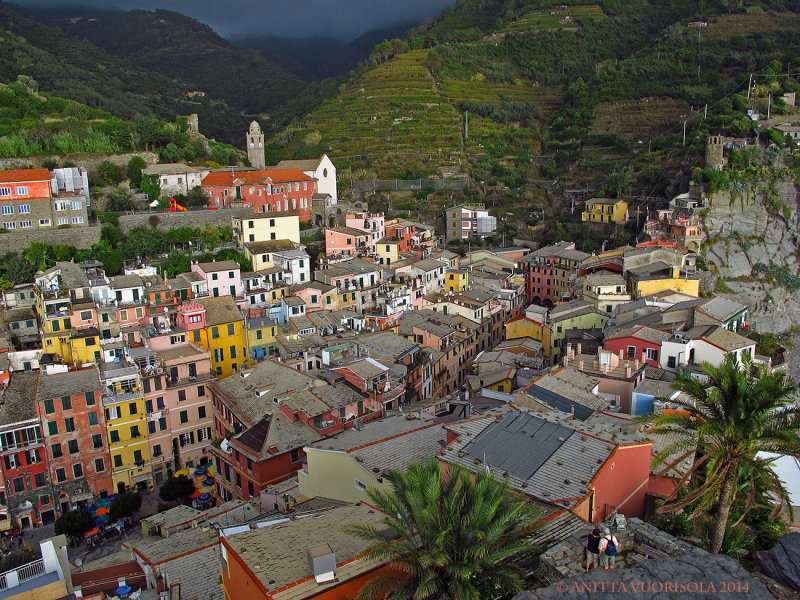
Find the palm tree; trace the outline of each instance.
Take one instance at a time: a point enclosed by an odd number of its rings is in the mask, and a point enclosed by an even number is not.
[[[383,528],[357,524],[345,527],[346,531],[372,543],[366,552],[367,556],[389,564],[389,569],[366,585],[359,594],[359,599],[390,598],[397,600],[451,599],[458,600],[480,600],[518,591],[523,587],[520,571],[507,560],[518,553],[534,551],[536,545],[530,541],[530,535],[538,526],[538,509],[521,498],[510,494],[506,481],[500,482],[482,469],[475,476],[459,466],[450,465],[443,471],[437,459],[432,457],[426,463],[410,463],[405,471],[393,471],[384,476],[394,488],[390,491],[368,490],[371,502],[386,515]]]
[[[677,512],[696,502],[691,519],[709,510],[717,501],[710,551],[717,554],[721,549],[729,519],[731,507],[737,493],[746,493],[745,514],[753,505],[757,492],[772,494],[782,501],[788,495],[766,460],[757,457],[758,452],[769,452],[800,457],[800,408],[791,402],[795,389],[782,373],[769,374],[764,367],[758,368],[748,359],[741,366],[731,352],[718,367],[705,363],[700,367],[709,380],[707,385],[687,376],[678,377],[673,384],[674,389],[684,392],[689,398],[672,400],[680,412],[642,417],[638,421],[652,423],[649,433],[664,436],[670,442],[660,453],[656,462],[662,462],[671,456],[695,453],[695,461],[660,512]],[[678,491],[694,473],[703,482],[681,499],[676,499]]]

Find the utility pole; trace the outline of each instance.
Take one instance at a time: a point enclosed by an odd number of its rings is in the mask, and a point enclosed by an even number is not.
[[[709,105],[705,104],[704,113],[704,120],[706,120],[707,116],[707,110],[708,106]]]
[[[752,85],[752,72],[750,75],[748,86],[748,92],[747,99],[749,102],[750,98],[751,91]]]
[[[767,118],[768,122],[770,120],[771,102],[771,92],[768,96],[768,113]]]
[[[465,111],[465,118],[464,135],[465,141],[469,139],[468,130],[468,111]]]
[[[685,146],[686,140],[686,121],[684,121],[683,124],[683,146]]]

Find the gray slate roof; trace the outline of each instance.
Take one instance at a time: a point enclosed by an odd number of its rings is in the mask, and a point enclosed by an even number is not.
[[[42,401],[64,396],[71,396],[77,394],[99,390],[101,389],[101,385],[98,372],[95,368],[86,369],[50,375],[40,375],[36,395],[36,401]]]
[[[8,425],[36,418],[35,396],[38,376],[37,372],[16,372],[11,374],[9,385],[0,397],[2,404],[0,408],[0,425]]]

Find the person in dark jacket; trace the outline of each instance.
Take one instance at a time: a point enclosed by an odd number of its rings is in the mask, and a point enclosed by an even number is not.
[[[593,566],[596,570],[598,567],[599,556],[600,530],[596,527],[588,537],[587,535],[586,556],[586,570],[589,571]]]

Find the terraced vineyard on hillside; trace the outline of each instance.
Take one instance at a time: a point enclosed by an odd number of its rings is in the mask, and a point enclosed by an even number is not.
[[[307,129],[320,131],[332,157],[338,159],[337,164],[347,165],[350,157],[368,155],[380,174],[388,174],[394,158],[400,155],[417,154],[423,163],[432,161],[438,164],[457,162],[453,155],[462,151],[461,127],[461,115],[435,91],[435,83],[426,66],[427,50],[419,50],[400,55],[375,68],[351,85],[334,100],[326,103],[311,113],[306,120]]]
[[[586,19],[599,20],[605,18],[602,8],[595,4],[578,6],[562,7],[561,6],[531,11],[525,14],[510,24],[498,30],[498,33],[522,32],[551,29],[577,29],[579,21]]]

